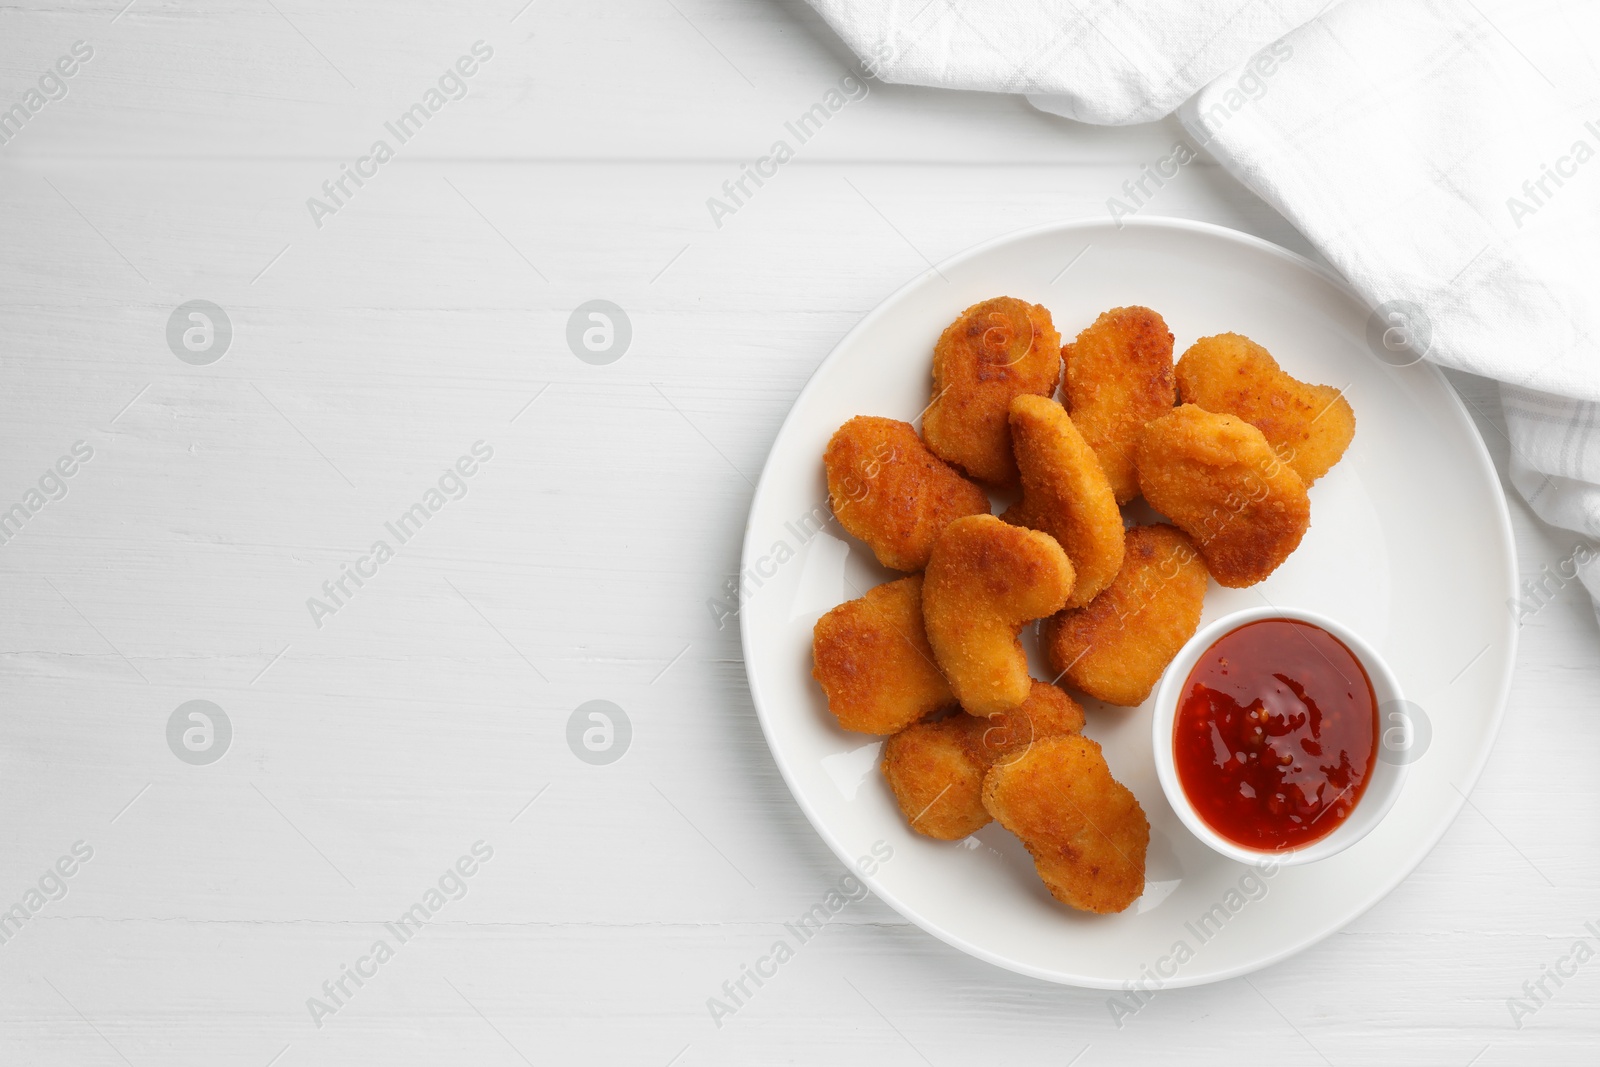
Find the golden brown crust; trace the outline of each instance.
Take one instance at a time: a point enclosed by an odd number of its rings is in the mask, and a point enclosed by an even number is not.
[[[1067,693],[1053,684],[1032,679],[1028,698],[1016,708],[982,717],[962,716],[965,720],[983,726],[980,738],[992,764],[996,759],[1008,759],[1024,750],[1037,738],[1082,732],[1086,719],[1083,707]]]
[[[935,347],[933,363],[933,399],[923,418],[922,434],[933,452],[979,481],[1002,488],[1015,485],[1019,476],[1012,453],[1007,415],[1010,402],[1019,394],[1053,395],[1061,373],[1060,340],[1047,309],[1009,296],[982,301],[965,310],[942,334]]]
[[[1208,412],[1194,405],[1184,405],[1146,427],[1137,456],[1140,487],[1148,503],[1193,538],[1213,577],[1225,587],[1246,587],[1267,578],[1299,544],[1310,522],[1310,506],[1304,484],[1292,468],[1281,461],[1258,429],[1236,417]]]
[[[1075,425],[1098,457],[1120,505],[1133,499],[1139,492],[1133,456],[1144,425],[1172,410],[1176,396],[1173,362],[1173,336],[1160,315],[1146,307],[1132,306],[1108,310],[1062,351],[1065,367],[1063,397]]]
[[[1041,637],[1051,666],[1082,692],[1110,704],[1131,707],[1144,702],[1173,658],[1198,627],[1208,580],[1207,568],[1187,534],[1165,524],[1128,529],[1124,562],[1111,585],[1085,607],[1060,613],[1045,623]]]
[[[914,831],[942,840],[960,840],[991,821],[981,802],[982,777],[987,766],[973,756],[969,722],[982,733],[983,720],[960,713],[935,722],[918,722],[896,734],[885,743],[881,769],[902,811]]]
[[[824,458],[831,506],[844,529],[867,544],[882,565],[904,572],[924,569],[935,538],[953,518],[989,512],[988,494],[932,454],[909,423],[872,416],[856,416],[839,428],[830,440]]]
[[[1046,534],[1005,523],[990,514],[961,518],[947,526],[936,542],[924,577],[923,610],[928,637],[937,661],[964,709],[977,716],[1009,710],[1028,698],[1030,686],[1026,656],[1017,636],[1024,622],[1050,615],[1062,607],[1074,584],[1073,566],[1057,542]]]
[[[1084,719],[1083,709],[1063,691],[1044,682],[1034,681],[1029,698],[1015,709],[983,718],[959,713],[937,721],[915,723],[887,740],[881,767],[902,811],[914,829],[928,836],[950,841],[965,837],[991,821],[980,799],[983,773],[997,761],[1015,758],[1037,739],[1082,731]]]
[[[1015,760],[997,762],[985,775],[982,790],[983,807],[1003,826],[1018,836],[1033,857],[1039,874],[1054,898],[1077,909],[1098,913],[1121,912],[1142,895],[1150,824],[1133,793],[1114,779],[1098,744],[1082,736],[1065,735],[1038,740]]]
[[[1086,443],[1063,408],[1049,397],[1026,395],[1014,399],[1009,412],[1013,445],[1021,476],[1023,498],[1002,516],[1003,520],[1047,533],[1056,539],[1074,565],[1076,581],[1066,606],[1070,609],[1087,603],[1112,581],[1123,561],[1125,531],[1115,495],[1093,451]]]
[[[829,708],[844,729],[873,734],[892,734],[927,715],[953,703],[954,695],[937,666],[924,629],[921,600],[922,576],[911,576],[873,588],[860,598],[841,604],[822,616],[814,626],[813,675],[825,691]]]
[[[1309,384],[1287,374],[1265,348],[1240,334],[1227,333],[1199,339],[1177,363],[1176,374],[1181,400],[1213,412],[1235,415],[1259,429],[1281,458],[1291,465],[1308,488],[1341,458],[1355,434],[1355,416],[1341,390],[1329,386]]]

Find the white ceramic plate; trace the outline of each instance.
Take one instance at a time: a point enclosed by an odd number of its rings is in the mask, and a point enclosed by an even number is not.
[[[802,391],[774,443],[752,506],[743,552],[742,640],[754,702],[777,764],[807,817],[843,862],[893,852],[867,865],[870,889],[905,917],[957,948],[1000,966],[1051,981],[1113,989],[1192,985],[1239,975],[1283,959],[1339,929],[1383,897],[1421,861],[1455,816],[1485,762],[1500,724],[1515,655],[1515,562],[1508,513],[1491,461],[1461,403],[1441,374],[1425,363],[1398,369],[1375,358],[1366,345],[1367,309],[1343,282],[1301,257],[1247,235],[1191,221],[1070,222],[1009,235],[958,256],[896,292],[849,332]],[[1019,842],[994,823],[962,842],[938,842],[910,832],[877,768],[881,741],[838,729],[810,672],[812,624],[827,609],[895,576],[830,521],[821,457],[832,431],[855,414],[916,420],[930,396],[932,346],[942,329],[968,305],[1001,294],[1046,305],[1064,338],[1072,338],[1106,308],[1141,303],[1163,314],[1181,352],[1200,336],[1235,330],[1263,343],[1296,378],[1345,387],[1359,426],[1344,460],[1311,489],[1312,526],[1298,550],[1267,582],[1248,590],[1209,589],[1203,621],[1263,602],[1307,608],[1340,620],[1379,647],[1432,729],[1420,729],[1405,792],[1382,825],[1351,849],[1322,862],[1265,874],[1210,852],[1188,833],[1166,802],[1153,770],[1149,706],[1121,711],[1088,701],[1090,736],[1101,742],[1114,774],[1137,794],[1152,823],[1145,895],[1116,917],[1078,914],[1050,899]]]

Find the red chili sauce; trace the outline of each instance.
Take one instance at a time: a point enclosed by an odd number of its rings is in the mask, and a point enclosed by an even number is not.
[[[1322,838],[1338,827],[1362,796],[1374,764],[1378,739],[1377,702],[1370,680],[1356,656],[1333,635],[1311,623],[1279,618],[1248,623],[1222,636],[1197,661],[1186,682],[1174,723],[1175,768],[1185,793],[1206,824],[1229,841],[1251,849],[1274,851],[1298,847]]]

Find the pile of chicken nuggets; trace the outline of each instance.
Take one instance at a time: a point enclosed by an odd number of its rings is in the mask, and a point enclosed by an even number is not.
[[[933,393],[919,431],[909,423],[872,416],[853,417],[834,434],[823,456],[831,500],[838,522],[887,568],[908,573],[826,613],[814,626],[814,672],[842,728],[887,737],[881,769],[912,829],[936,839],[960,840],[994,820],[1021,839],[1052,896],[1074,908],[1097,913],[1122,912],[1142,894],[1150,825],[1136,797],[1114,777],[1098,743],[1084,736],[1085,710],[1064,688],[1032,678],[1020,633],[1038,619],[1043,652],[1058,680],[1107,705],[1141,705],[1198,624],[1209,579],[1235,589],[1265,580],[1296,548],[1311,523],[1307,487],[1333,467],[1354,438],[1355,418],[1341,391],[1291,378],[1264,347],[1236,333],[1200,338],[1174,363],[1174,336],[1158,313],[1140,306],[1107,310],[1065,346],[1046,308],[1002,296],[969,307],[942,334],[933,350]],[[1168,523],[1129,525],[1122,508],[1141,496]],[[998,517],[991,512],[991,494],[1013,500]]]

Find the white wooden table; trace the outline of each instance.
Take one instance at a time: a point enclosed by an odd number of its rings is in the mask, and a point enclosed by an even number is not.
[[[1253,1052],[1283,1063],[1593,1064],[1600,1024],[1600,961],[1583,964],[1518,1028],[1507,1006],[1600,917],[1597,622],[1576,584],[1527,621],[1505,730],[1471,804],[1407,883],[1346,931],[1285,963],[1243,982],[1166,993],[1119,1030],[1102,993],[1044,986],[961,956],[871,899],[850,906],[721,1027],[705,1004],[843,873],[780,782],[753,715],[736,632],[709,609],[734,571],[753,482],[784,413],[814,367],[861,314],[930,263],[1011,228],[1104,211],[1105,199],[1180,136],[1175,125],[1089,129],[1036,113],[1016,99],[878,86],[840,110],[719,227],[706,204],[846,74],[850,57],[800,1],[662,0],[319,4],[301,0],[20,0],[0,13],[0,110],[22,100],[79,40],[93,48],[0,150],[0,510],[24,504],[1,547],[0,906],[29,913],[0,930],[0,1064],[99,1065],[962,1063],[1232,1063]],[[1293,228],[1213,166],[1194,165],[1160,191],[1150,211],[1218,222],[1309,252]],[[568,718],[592,699],[623,708],[632,730],[624,759],[591,766],[568,747]],[[612,363],[581,361],[565,340],[572,310],[600,298],[626,310],[632,342]],[[481,41],[492,50],[448,101],[403,143],[386,130]],[[232,325],[225,354],[200,331],[185,362],[166,339],[175,308],[210,300]],[[1523,573],[1554,567],[1577,543],[1512,503]],[[193,699],[221,707],[233,735],[196,733],[169,746],[169,720]],[[1494,389],[1458,377],[1503,464]],[[386,928],[442,884],[422,933]],[[334,203],[321,190],[345,165],[367,173]],[[387,531],[418,502],[426,524]]]

